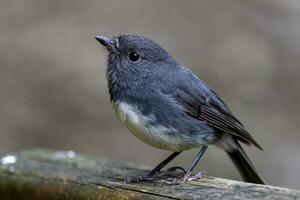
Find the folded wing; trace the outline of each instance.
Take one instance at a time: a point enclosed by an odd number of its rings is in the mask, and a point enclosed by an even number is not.
[[[252,144],[262,150],[262,148],[245,129],[241,123],[237,120],[229,110],[225,109],[221,106],[219,104],[224,102],[212,91],[211,91],[215,98],[209,98],[205,100],[201,100],[201,101],[186,91],[182,90],[176,90],[176,99],[184,108],[186,113],[192,117],[193,117],[206,122],[209,125],[214,128],[222,131],[233,136],[235,138],[247,144]],[[218,99],[216,100],[213,99]]]

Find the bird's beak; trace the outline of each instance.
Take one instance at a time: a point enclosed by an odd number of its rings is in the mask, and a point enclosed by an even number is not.
[[[105,47],[109,50],[113,48],[114,42],[112,39],[102,36],[98,35],[94,37],[96,38],[95,39]]]

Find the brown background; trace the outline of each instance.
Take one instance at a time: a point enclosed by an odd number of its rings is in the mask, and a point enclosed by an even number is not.
[[[100,34],[108,36],[124,32],[145,35],[157,41],[171,53],[179,62],[188,66],[218,92],[265,150],[262,152],[254,148],[246,148],[254,163],[270,184],[300,189],[300,159],[299,130],[300,82],[298,78],[300,70],[300,0],[278,0],[226,1],[222,0],[166,1],[113,0],[97,1],[28,0],[24,1],[12,0],[0,0],[0,153],[15,151],[36,147],[43,147],[55,149],[71,149],[77,152],[152,165],[156,164],[169,154],[146,145],[136,139],[120,125],[110,108],[105,79],[105,52],[95,40],[93,35]],[[211,147],[198,167],[212,175],[230,178],[239,179],[238,173],[222,151]],[[176,159],[175,163],[187,167],[195,155],[196,150],[185,153]]]

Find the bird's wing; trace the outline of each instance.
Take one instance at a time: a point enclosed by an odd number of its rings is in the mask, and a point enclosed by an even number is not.
[[[175,94],[175,98],[179,104],[181,104],[184,108],[186,113],[192,117],[193,117],[206,122],[210,126],[222,131],[233,136],[235,138],[247,144],[252,144],[262,150],[260,146],[245,129],[241,123],[234,116],[230,111],[225,104],[217,95],[217,94],[208,88],[205,88],[207,93],[208,90],[210,94],[205,97],[200,99],[192,94],[186,90],[180,89],[176,90]]]

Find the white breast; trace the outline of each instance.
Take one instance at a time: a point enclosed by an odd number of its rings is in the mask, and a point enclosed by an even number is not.
[[[173,151],[179,151],[191,148],[181,140],[180,137],[176,137],[176,134],[179,134],[177,130],[172,127],[168,127],[156,124],[156,118],[152,115],[147,115],[149,116],[144,115],[138,110],[136,106],[128,104],[124,102],[116,102],[111,104],[117,116],[123,125],[129,129],[135,136],[144,142],[152,146],[162,149]]]

